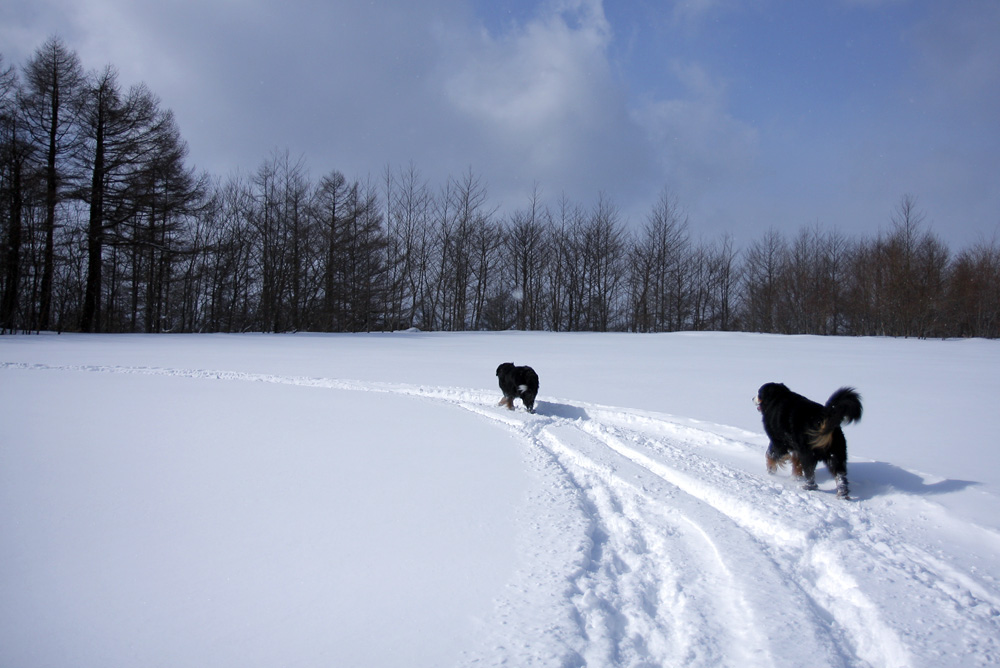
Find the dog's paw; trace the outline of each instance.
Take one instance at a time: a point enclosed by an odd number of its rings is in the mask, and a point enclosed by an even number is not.
[[[812,480],[807,480],[801,485],[801,489],[808,491],[813,491],[818,489],[818,486],[816,482]]]

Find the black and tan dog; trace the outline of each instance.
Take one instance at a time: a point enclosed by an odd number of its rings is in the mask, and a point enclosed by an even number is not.
[[[819,461],[824,462],[836,481],[838,498],[849,498],[849,492],[846,467],[847,454],[846,441],[840,424],[860,421],[862,414],[861,398],[853,388],[845,387],[839,389],[822,405],[791,391],[781,383],[767,383],[760,388],[753,401],[762,415],[763,424],[770,441],[766,454],[767,471],[771,473],[791,459],[793,475],[803,479],[803,489],[816,490],[815,469]]]
[[[514,410],[514,399],[520,397],[528,412],[534,413],[534,403],[539,387],[539,380],[535,371],[530,366],[516,366],[512,363],[508,362],[498,366],[496,373],[499,380],[499,386],[504,396],[498,405],[506,405],[510,410]]]

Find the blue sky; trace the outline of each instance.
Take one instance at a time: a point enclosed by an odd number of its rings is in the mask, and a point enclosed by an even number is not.
[[[487,184],[492,200],[507,210],[524,206],[535,184],[552,205],[563,195],[587,208],[602,194],[616,204],[630,225],[640,225],[664,188],[687,210],[694,235],[711,240],[730,233],[740,246],[772,226],[790,235],[815,224],[859,237],[887,228],[894,208],[906,193],[915,197],[929,227],[956,251],[1000,232],[1000,3],[995,0],[715,0],[604,2],[597,0],[507,1],[468,0],[380,1],[176,0],[7,0],[0,9],[0,51],[8,62],[22,64],[50,34],[59,34],[92,70],[113,63],[126,83],[144,82],[174,111],[194,164],[217,175],[253,170],[275,149],[303,157],[316,178],[336,168],[352,178],[379,178],[385,167],[413,164],[435,189],[471,168]]]

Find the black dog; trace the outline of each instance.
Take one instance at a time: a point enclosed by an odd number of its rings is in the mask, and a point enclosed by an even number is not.
[[[528,412],[534,413],[534,402],[538,392],[539,380],[535,371],[530,366],[516,366],[512,363],[506,362],[497,367],[496,374],[499,380],[499,386],[504,396],[498,404],[507,406],[509,410],[514,410],[513,400],[519,396]]]
[[[767,471],[772,474],[790,458],[794,476],[804,479],[803,489],[816,490],[815,469],[819,461],[823,461],[836,480],[838,497],[848,499],[849,491],[846,470],[847,450],[841,424],[859,421],[862,415],[861,398],[853,388],[843,387],[834,392],[824,406],[796,393],[779,383],[767,383],[760,388],[754,401],[762,415],[764,428],[770,440],[766,456]]]

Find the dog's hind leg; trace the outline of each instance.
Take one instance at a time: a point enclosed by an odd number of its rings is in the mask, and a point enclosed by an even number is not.
[[[792,463],[792,473],[793,477],[798,478],[803,478],[804,476],[802,465],[800,460],[797,454],[793,453],[790,455]]]
[[[819,487],[815,481],[815,474],[816,462],[809,460],[804,462],[798,457],[793,457],[793,473],[797,474],[796,477],[803,479],[802,489],[809,491],[815,490]]]
[[[849,499],[849,488],[846,470],[846,466],[844,465],[843,461],[838,458],[832,458],[827,460],[827,466],[831,473],[834,477],[836,482],[838,498],[845,499]]]
[[[833,434],[831,449],[826,458],[826,463],[828,468],[836,481],[838,498],[845,499],[849,499],[849,489],[847,477],[847,469],[846,462],[847,456],[846,441],[841,430],[837,429]]]
[[[835,476],[837,487],[837,497],[845,500],[850,498],[848,482],[846,474],[839,474]]]

